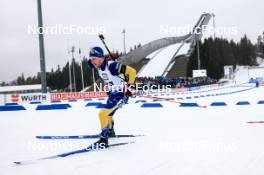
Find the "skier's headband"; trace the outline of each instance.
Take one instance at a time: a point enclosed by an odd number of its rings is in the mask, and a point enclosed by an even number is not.
[[[90,68],[94,68],[94,64],[93,66],[91,59],[94,58],[99,58],[104,59],[104,52],[102,48],[97,46],[92,48],[91,49],[89,53],[89,57],[90,57],[88,61],[88,65]]]
[[[102,48],[98,47],[95,47],[91,49],[89,53],[89,56],[92,57],[96,57],[103,58],[104,57],[104,53]]]

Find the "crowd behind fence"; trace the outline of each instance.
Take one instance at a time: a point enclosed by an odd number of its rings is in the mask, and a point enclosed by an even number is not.
[[[197,86],[208,85],[217,83],[217,80],[207,77],[198,77],[194,78],[188,77],[178,77],[171,79],[172,78],[160,77],[154,77],[156,78],[150,77],[137,77],[136,80],[137,83],[141,83],[144,85],[153,86],[151,85],[156,85],[163,86],[170,85],[172,89],[173,88],[184,88],[184,87],[188,88]]]

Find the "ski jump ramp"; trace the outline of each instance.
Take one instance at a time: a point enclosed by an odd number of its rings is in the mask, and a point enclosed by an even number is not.
[[[130,65],[135,64],[136,64],[142,60],[150,55],[156,55],[152,53],[158,52],[157,53],[157,55],[161,54],[162,56],[161,52],[165,52],[171,49],[165,49],[169,46],[172,50],[173,54],[172,55],[170,50],[170,60],[164,60],[165,63],[169,63],[164,67],[163,73],[162,71],[160,75],[166,75],[166,74],[173,65],[183,45],[188,45],[189,47],[188,51],[183,54],[189,56],[195,47],[196,41],[201,39],[202,35],[202,33],[201,29],[202,29],[207,25],[209,21],[212,16],[212,14],[208,13],[204,13],[204,15],[203,13],[194,27],[193,26],[192,32],[186,35],[175,37],[167,37],[155,40],[144,45],[132,51],[127,54],[122,56],[118,59],[121,63]],[[181,45],[176,47],[171,45]],[[164,58],[158,58],[161,59],[166,59]],[[157,56],[152,56],[155,57]]]

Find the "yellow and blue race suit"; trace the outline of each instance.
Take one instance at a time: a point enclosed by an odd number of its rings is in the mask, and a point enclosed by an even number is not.
[[[108,87],[109,92],[108,93],[108,98],[106,104],[100,109],[99,113],[99,117],[102,131],[101,133],[101,137],[106,138],[108,137],[109,131],[109,130],[113,128],[113,116],[114,114],[119,108],[123,103],[126,103],[129,97],[127,95],[126,97],[126,92],[124,91],[126,83],[130,84],[134,84],[136,76],[136,70],[133,68],[129,66],[120,64],[120,63],[114,61],[110,61],[105,59],[103,64],[98,69],[99,76],[102,78]]]

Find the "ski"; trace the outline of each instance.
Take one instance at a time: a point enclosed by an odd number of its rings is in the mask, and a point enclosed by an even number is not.
[[[80,135],[64,136],[36,136],[37,139],[89,139],[100,138],[100,135],[96,134],[98,135]],[[129,134],[127,135],[116,135],[113,137],[108,137],[111,138],[116,138],[131,137],[140,137],[145,135],[137,135]]]
[[[52,159],[61,158],[77,154],[89,152],[103,150],[118,146],[127,145],[127,144],[136,143],[134,142],[120,142],[122,143],[109,144],[108,147],[104,147],[100,148],[100,145],[98,148],[98,145],[94,143],[87,147],[86,148],[77,150],[64,153],[59,154],[52,156],[45,157],[36,159],[21,161],[17,161],[13,162],[14,164],[19,165],[23,165],[35,163],[39,161]]]

